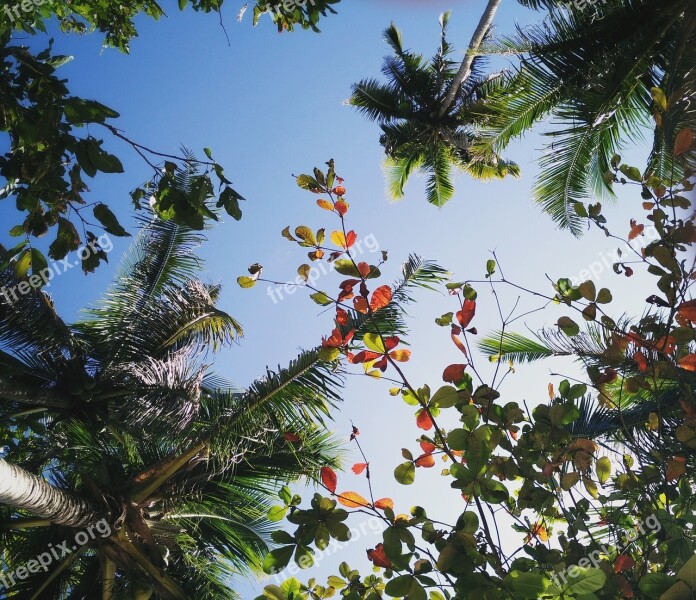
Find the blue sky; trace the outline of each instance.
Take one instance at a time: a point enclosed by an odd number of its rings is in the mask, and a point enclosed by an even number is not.
[[[531,288],[551,292],[547,278],[572,277],[599,260],[615,245],[595,231],[579,239],[557,229],[529,197],[543,140],[536,133],[514,144],[505,155],[522,165],[522,178],[483,184],[458,176],[456,197],[441,210],[425,203],[422,177],[411,180],[404,201],[391,204],[385,195],[378,127],[344,104],[352,83],[366,76],[378,76],[386,47],[380,35],[392,20],[403,30],[405,45],[430,56],[438,44],[438,14],[453,5],[449,38],[463,54],[486,0],[445,1],[345,0],[338,7],[339,14],[322,21],[320,36],[303,30],[279,35],[267,15],[252,29],[248,12],[242,24],[236,22],[237,2],[229,2],[224,11],[230,46],[214,15],[181,14],[172,7],[170,16],[157,23],[142,19],[129,56],[101,49],[99,36],[69,37],[55,32],[55,51],[76,56],[74,61],[61,68],[73,94],[101,101],[122,113],[116,125],[141,144],[172,154],[183,144],[200,154],[208,146],[246,200],[240,224],[229,218],[214,227],[200,253],[206,258],[206,279],[224,284],[221,306],[244,324],[246,336],[239,345],[222,352],[215,361],[216,371],[241,385],[295,356],[299,349],[313,346],[331,329],[331,315],[323,312],[300,291],[275,304],[262,286],[242,291],[234,281],[253,262],[264,264],[264,276],[282,281],[294,279],[297,266],[307,259],[301,249],[279,236],[285,226],[331,227],[331,217],[314,204],[316,197],[297,188],[292,177],[334,157],[350,203],[349,225],[362,236],[371,235],[390,256],[384,279],[395,278],[408,253],[419,253],[449,269],[456,280],[481,278],[491,251],[495,249],[508,278]],[[417,448],[413,409],[387,394],[388,384],[350,377],[342,408],[335,421],[336,432],[347,438],[351,419],[361,428],[361,442],[371,462],[377,497],[392,496],[400,513],[419,503],[443,521],[455,519],[464,506],[436,469],[418,472],[416,484],[407,489],[393,481],[392,470],[399,463],[401,447]],[[456,307],[445,294],[422,292],[411,311],[413,359],[405,368],[414,384],[437,386],[444,366],[462,359],[446,331],[434,325],[434,318]],[[103,291],[128,241],[116,240],[109,265],[86,277],[76,268],[56,279],[49,289],[64,319],[71,320]],[[123,143],[110,139],[107,146],[121,157],[127,172],[122,175],[101,175],[90,184],[92,199],[106,202],[127,223],[132,223],[128,192],[150,176],[149,167]],[[574,368],[559,361],[519,368],[502,389],[504,401],[525,401],[531,406],[546,400],[552,369],[575,374]],[[623,311],[642,310],[643,289],[639,275],[629,281],[604,268],[598,285],[611,287]],[[325,576],[342,559],[367,571],[364,549],[379,540],[374,536],[356,541],[302,577]],[[516,23],[523,26],[542,18],[511,0],[504,1],[496,19],[498,33],[511,33]],[[637,194],[623,194],[607,213],[618,234],[627,234],[630,218],[640,210]],[[479,285],[478,330],[484,333],[500,325],[490,291]],[[553,307],[517,322],[519,331],[553,324],[564,311]],[[8,243],[5,224],[18,216],[11,205],[0,203],[0,242]],[[340,488],[365,492],[365,482],[349,472],[340,476]],[[318,286],[332,293],[341,279],[335,274],[320,278]],[[518,294],[501,288],[502,305],[509,311]],[[646,151],[645,146],[630,153],[638,167]],[[524,297],[519,306],[530,310],[540,303]]]

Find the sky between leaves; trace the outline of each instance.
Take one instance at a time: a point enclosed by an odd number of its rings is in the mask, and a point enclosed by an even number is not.
[[[450,39],[462,53],[487,2],[483,0],[347,0],[339,5],[339,15],[324,19],[320,35],[302,31],[279,35],[268,17],[253,29],[248,18],[237,24],[234,1],[223,10],[230,46],[215,17],[174,11],[159,24],[143,19],[129,57],[101,48],[99,36],[67,37],[54,30],[55,52],[75,55],[75,60],[61,69],[73,94],[100,101],[122,113],[116,125],[139,143],[172,154],[183,143],[202,157],[202,147],[209,146],[242,196],[244,216],[240,224],[229,218],[214,227],[200,253],[206,258],[206,279],[225,284],[221,306],[245,325],[245,339],[215,358],[215,371],[242,386],[269,368],[285,363],[301,349],[316,345],[332,328],[332,313],[322,311],[300,290],[275,304],[263,286],[241,291],[234,281],[251,263],[262,263],[265,277],[292,281],[304,256],[279,233],[284,227],[305,224],[315,229],[327,225],[326,214],[316,208],[314,197],[298,188],[292,177],[334,158],[351,206],[349,224],[361,237],[372,235],[390,258],[382,273],[396,277],[401,263],[412,251],[439,262],[458,280],[483,278],[490,251],[495,250],[508,278],[534,289],[550,291],[548,279],[575,276],[615,245],[594,231],[579,240],[557,230],[529,199],[541,142],[536,133],[514,144],[506,155],[522,166],[522,178],[484,184],[459,176],[455,198],[440,211],[424,202],[423,178],[414,178],[402,203],[389,204],[384,189],[378,128],[345,104],[352,83],[366,76],[380,76],[381,59],[387,52],[380,35],[392,20],[402,29],[406,45],[430,57],[438,42],[438,14],[452,8]],[[371,465],[376,497],[393,497],[397,514],[418,503],[443,519],[458,515],[463,508],[436,469],[419,470],[415,485],[403,488],[391,477],[403,446],[416,450],[413,408],[388,395],[389,384],[352,377],[346,389],[344,404],[335,421],[336,432],[348,440],[351,419],[362,430],[360,439]],[[443,366],[460,359],[446,331],[434,324],[435,317],[455,309],[447,295],[421,292],[411,310],[411,361],[405,366],[410,379],[417,384],[439,384]],[[77,267],[56,278],[49,289],[63,318],[70,320],[104,290],[129,240],[115,239],[108,265],[86,278]],[[107,139],[107,147],[124,161],[124,175],[101,175],[90,184],[92,200],[104,200],[133,231],[128,192],[150,176],[148,168],[127,146]],[[507,401],[526,401],[530,407],[546,399],[551,370],[572,375],[575,369],[561,361],[520,367],[501,390]],[[379,540],[371,533],[299,577],[326,577],[342,559],[357,567],[366,567],[365,549]],[[636,293],[637,277],[628,282],[605,267],[597,284],[611,288],[626,313],[640,311],[645,294]],[[623,193],[607,214],[612,230],[628,235],[630,219],[640,212],[636,193]],[[538,21],[542,15],[505,0],[496,19],[497,33]],[[497,312],[489,290],[480,285],[476,324],[480,334],[499,327]],[[365,479],[349,469],[360,457],[348,453],[345,473],[339,473],[339,487],[366,494]],[[554,323],[563,312],[551,309],[515,323],[521,333]],[[340,280],[336,273],[319,278],[317,287],[332,292]],[[625,154],[625,161],[642,167],[646,145]],[[261,584],[234,582],[244,597],[253,597]],[[14,208],[0,202],[0,220],[16,219]],[[517,296],[506,289],[500,297],[509,312]],[[513,533],[502,520],[499,525],[502,536]],[[6,227],[1,227],[0,243],[7,244]],[[523,298],[521,310],[538,306]],[[496,69],[509,65],[507,59],[493,62]],[[47,38],[27,41],[42,48]],[[359,528],[364,516],[350,523]]]

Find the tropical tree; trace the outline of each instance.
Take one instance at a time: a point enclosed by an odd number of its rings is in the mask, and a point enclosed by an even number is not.
[[[385,85],[374,79],[365,79],[354,85],[350,103],[371,120],[378,122],[383,132],[380,141],[387,156],[386,166],[389,192],[396,198],[403,196],[405,183],[414,171],[427,173],[426,194],[427,201],[440,207],[452,198],[454,191],[450,170],[455,167],[479,179],[501,178],[508,174],[518,176],[519,170],[515,164],[504,160],[495,153],[473,155],[470,149],[479,136],[478,130],[480,105],[484,103],[494,77],[484,74],[484,58],[475,53],[488,30],[498,1],[491,2],[474,36],[470,50],[460,68],[451,58],[453,50],[446,37],[449,13],[441,15],[441,41],[436,55],[428,62],[422,56],[404,48],[399,30],[393,24],[383,34],[394,55],[386,58],[382,70],[388,81]]]
[[[198,232],[149,215],[111,289],[84,320],[69,326],[58,317],[48,295],[37,290],[4,299],[0,327],[3,437],[9,444],[0,462],[0,490],[5,572],[11,572],[65,539],[71,543],[78,531],[102,522],[98,535],[44,572],[16,581],[3,598],[115,598],[155,591],[159,598],[229,598],[229,577],[257,567],[268,540],[265,513],[270,497],[282,484],[309,474],[308,465],[337,460],[337,448],[321,422],[336,399],[340,380],[316,361],[316,352],[304,352],[286,368],[266,375],[241,392],[212,375],[202,361],[206,353],[232,342],[243,330],[233,318],[215,307],[221,289],[195,280],[201,262],[192,251],[203,239]],[[6,291],[21,283],[11,265],[1,272]]]
[[[534,191],[534,198],[558,225],[579,234],[583,216],[576,212],[575,204],[598,195],[612,195],[605,174],[611,169],[613,155],[620,154],[625,144],[633,144],[650,129],[654,129],[654,141],[646,173],[665,178],[680,175],[680,164],[672,161],[672,150],[678,132],[696,124],[693,100],[696,90],[695,64],[696,20],[690,0],[609,0],[590,6],[586,3],[559,3],[554,0],[518,0],[524,6],[549,12],[542,24],[519,29],[516,35],[502,38],[486,50],[493,52],[516,53],[521,61],[520,68],[497,79],[485,105],[487,134],[477,139],[472,153],[502,152],[509,143],[546,118],[552,123],[543,130],[549,141],[540,162],[541,169]]]
[[[340,397],[341,373],[320,358],[321,348],[305,351],[285,368],[267,374],[240,392],[205,367],[207,354],[241,336],[241,327],[232,317],[215,307],[221,289],[196,280],[201,264],[192,250],[204,240],[200,232],[150,214],[140,216],[142,227],[110,290],[79,322],[69,325],[59,318],[47,293],[30,287],[19,293],[21,281],[11,263],[0,275],[2,289],[19,291],[3,295],[0,325],[0,423],[7,446],[0,459],[0,532],[5,572],[12,574],[52,546],[71,545],[86,530],[99,532],[37,573],[15,581],[4,594],[16,599],[55,598],[229,598],[232,576],[259,569],[270,540],[266,515],[273,495],[279,493],[288,505],[297,502],[284,484],[314,475],[322,464],[338,465],[338,447],[325,427],[325,420]],[[382,313],[380,323],[385,332],[404,332],[403,309],[414,287],[428,285],[433,271],[429,264],[413,258],[406,267],[395,296]],[[359,340],[364,330],[365,317],[356,311],[346,320]],[[193,184],[189,174],[179,174],[173,185],[186,193]],[[344,540],[349,531],[337,521],[333,531]]]

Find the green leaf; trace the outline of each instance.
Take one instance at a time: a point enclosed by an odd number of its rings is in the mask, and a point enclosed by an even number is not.
[[[334,302],[323,292],[317,292],[309,296],[316,303],[322,306],[326,306],[331,304]]]
[[[277,573],[283,570],[288,564],[294,552],[295,546],[289,545],[271,551],[265,558],[262,567],[264,572],[268,574]]]
[[[642,182],[642,175],[639,169],[635,167],[630,167],[627,165],[621,165],[620,169],[621,173],[625,175],[629,179],[636,182]]]
[[[131,235],[123,228],[114,214],[105,204],[101,203],[94,206],[93,213],[95,217],[101,224],[108,233],[120,237],[127,237]]]
[[[386,350],[380,335],[372,333],[366,333],[363,337],[363,341],[368,349],[381,354],[385,354]]]
[[[427,596],[423,588],[414,576],[406,574],[396,577],[388,582],[385,588],[385,592],[390,596],[399,598],[406,597],[410,600],[417,600],[421,599],[425,600]]]
[[[489,259],[486,264],[487,277],[488,276],[490,276],[495,273],[496,265],[496,261],[492,259]]]
[[[243,197],[230,187],[227,185],[218,198],[217,207],[224,207],[225,211],[236,220],[239,221],[242,217],[242,212],[239,205],[239,200],[243,200]]]
[[[288,512],[288,507],[286,506],[277,505],[270,508],[267,513],[267,517],[269,520],[274,522],[282,520]]]
[[[599,482],[603,485],[609,478],[611,474],[611,460],[607,457],[602,457],[597,460],[596,467],[596,471]]]
[[[688,585],[692,590],[696,590],[696,555],[690,558],[680,569],[677,574],[678,579],[682,581]]]
[[[579,284],[578,289],[582,296],[582,297],[591,302],[594,302],[596,295],[596,288],[594,283],[591,279]]]
[[[600,304],[607,304],[611,302],[613,298],[610,290],[606,288],[601,288],[597,295],[596,302]]]
[[[659,600],[663,593],[677,581],[676,577],[671,576],[663,573],[651,573],[644,576],[640,581],[638,585],[639,590],[651,600]]]
[[[394,472],[394,476],[397,482],[403,485],[411,485],[415,480],[415,476],[416,468],[413,462],[407,461],[397,466]]]
[[[32,248],[31,253],[31,265],[33,274],[39,274],[43,270],[48,268],[48,264],[46,259],[42,253],[37,248]]]
[[[69,99],[65,102],[64,109],[64,113],[67,121],[74,124],[91,123],[103,123],[108,118],[116,118],[120,116],[119,113],[93,100],[86,100],[74,97]]]
[[[540,597],[549,585],[550,581],[538,573],[530,572],[511,571],[505,578],[505,583],[521,598],[536,598]]]
[[[576,595],[587,594],[594,592],[600,589],[604,586],[606,579],[604,572],[598,568],[584,568],[575,566],[573,569],[569,569],[567,579],[569,580],[563,589],[563,593],[571,593]]]
[[[241,276],[237,278],[237,282],[241,287],[246,289],[251,288],[255,286],[257,282],[257,280],[247,276]]]
[[[564,475],[561,479],[561,486],[564,491],[568,491],[578,483],[580,479],[580,474],[576,472],[569,472]]]
[[[446,327],[451,325],[454,314],[453,312],[449,312],[444,314],[440,317],[435,319],[436,324],[442,327]]]
[[[432,397],[431,402],[436,404],[441,408],[448,408],[453,406],[458,402],[459,398],[458,391],[453,386],[443,386],[438,389]]]
[[[567,336],[572,337],[579,334],[580,330],[578,324],[568,317],[560,317],[558,320],[557,325]]]
[[[14,264],[14,269],[15,275],[17,279],[23,279],[27,276],[32,260],[32,255],[31,250],[27,248],[22,251],[19,255]]]

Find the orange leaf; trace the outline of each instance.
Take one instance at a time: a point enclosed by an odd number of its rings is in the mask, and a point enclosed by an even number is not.
[[[406,362],[410,359],[411,351],[406,349],[402,349],[398,350],[395,350],[389,353],[389,356],[394,360],[400,362]]]
[[[379,542],[374,550],[367,550],[367,557],[375,566],[385,568],[392,568],[392,563],[388,558],[385,552],[383,544]]]
[[[426,441],[422,441],[421,443],[420,441],[420,446],[425,454],[431,454],[436,450],[436,446],[435,445],[431,443]]]
[[[693,144],[694,140],[694,132],[688,128],[683,128],[677,135],[675,139],[674,152],[675,156],[681,155],[689,150]]]
[[[355,231],[352,230],[347,233],[346,238],[346,249],[348,249],[353,246],[357,239],[357,235]]]
[[[435,458],[430,454],[423,454],[415,460],[415,464],[417,467],[430,468],[435,466]]]
[[[355,492],[351,491],[341,493],[337,496],[338,502],[342,505],[348,508],[365,507],[369,507],[370,503],[363,497]]]
[[[677,361],[680,367],[685,370],[692,371],[696,371],[696,354],[690,354]]]
[[[629,242],[643,233],[644,229],[644,225],[638,225],[635,220],[631,219],[630,221],[631,229],[628,238]]]
[[[361,296],[358,296],[353,299],[354,306],[357,311],[364,314],[368,313],[368,304],[365,298]]]
[[[375,312],[379,310],[388,306],[391,301],[392,297],[392,291],[389,285],[379,286],[375,291],[374,290],[370,303],[371,310]]]
[[[667,481],[671,481],[680,478],[686,471],[686,458],[682,457],[675,457],[668,460],[667,463],[666,475]]]
[[[374,504],[375,508],[382,509],[388,508],[393,510],[394,506],[394,501],[390,498],[381,498],[383,499],[378,499]]]
[[[336,312],[336,323],[339,325],[348,325],[348,312],[343,309],[339,307],[337,307]]]
[[[470,323],[475,315],[476,303],[475,301],[466,299],[463,303],[462,310],[457,312],[456,316],[462,328],[466,328]]]
[[[633,355],[633,359],[641,372],[646,372],[647,368],[647,360],[645,355],[642,351],[638,351]]]
[[[352,470],[356,475],[360,475],[367,467],[367,463],[357,463],[353,465]]]
[[[286,441],[293,442],[297,442],[301,441],[300,437],[296,434],[288,432],[287,432],[283,434],[283,436]]]
[[[691,300],[681,304],[677,310],[680,316],[684,318],[689,321],[696,322],[696,300]]]
[[[371,271],[369,264],[365,262],[360,262],[357,266],[360,274],[363,278],[367,278],[369,275]]]
[[[655,349],[659,352],[669,355],[673,354],[676,349],[676,339],[672,336],[663,336],[655,342]]]
[[[433,423],[428,412],[424,408],[418,412],[417,419],[417,426],[422,429],[427,431],[433,427]]]
[[[325,210],[332,211],[334,210],[334,206],[331,202],[324,199],[318,199],[316,202],[319,207]]]
[[[344,216],[346,213],[348,209],[348,205],[345,201],[341,200],[338,200],[335,204],[335,208],[337,212],[338,212],[340,216]]]
[[[549,383],[548,386],[548,394],[550,399],[553,400],[555,396],[554,387],[552,383]]]
[[[444,369],[442,377],[445,382],[456,383],[460,382],[464,377],[465,370],[467,366],[466,364],[452,364]]]
[[[337,486],[337,476],[335,472],[329,467],[322,467],[320,473],[322,482],[327,489],[334,494]]]
[[[621,554],[617,558],[614,564],[614,572],[619,573],[628,569],[632,568],[635,564],[635,562],[629,555]]]
[[[468,354],[466,348],[464,344],[458,336],[454,333],[451,333],[451,338],[454,343],[467,358],[468,358]]]

